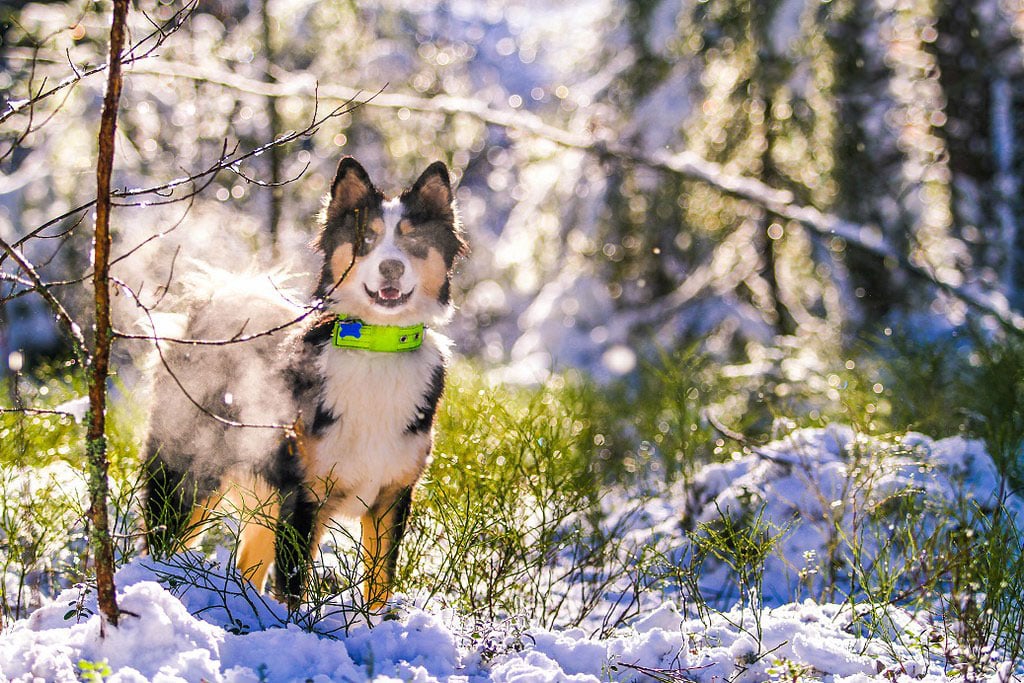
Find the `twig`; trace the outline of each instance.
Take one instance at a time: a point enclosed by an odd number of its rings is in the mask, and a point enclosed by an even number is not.
[[[692,671],[697,671],[710,668],[711,664],[672,669],[658,668],[644,666],[637,663],[629,663],[619,660],[616,665],[634,670],[658,681],[669,683],[696,683],[696,679],[686,675]]]
[[[17,248],[0,239],[0,248],[15,261],[18,266],[31,282],[35,291],[42,296],[58,319],[62,321],[75,342],[75,352],[83,367],[88,366],[90,360],[85,339],[78,324],[67,311],[63,305],[53,294],[42,280],[33,265],[20,252]]]
[[[312,163],[307,161],[302,169],[289,179],[276,181],[262,181],[251,177],[242,172],[239,166],[233,166],[228,169],[242,178],[247,182],[261,187],[270,188],[276,188],[285,186],[294,182],[304,175]]]
[[[158,307],[166,296],[170,289],[170,285],[173,279],[176,263],[181,249],[181,245],[178,245],[172,257],[167,279],[161,287],[158,287],[155,291],[160,292],[158,299],[153,304],[151,308]]]
[[[75,75],[77,79],[81,80],[82,76],[75,65],[71,57],[70,52],[70,48],[66,48],[65,53],[67,60],[68,64],[71,68]]]
[[[112,266],[128,258],[148,244],[170,234],[181,226],[184,222],[193,205],[194,195],[189,201],[189,203],[178,220],[168,228],[149,236],[117,257],[112,258],[111,263]]]
[[[6,408],[0,407],[0,415],[18,413],[16,414],[37,415],[48,415],[66,417],[74,419],[75,416],[71,413],[61,411],[45,409],[23,408]]]

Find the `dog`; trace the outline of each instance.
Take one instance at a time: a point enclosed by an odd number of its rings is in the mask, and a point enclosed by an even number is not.
[[[267,278],[226,278],[226,283],[211,285],[217,278],[201,274],[191,288],[182,329],[188,338],[223,339],[257,327],[275,331],[241,343],[195,345],[157,342],[160,357],[144,463],[144,514],[146,544],[151,555],[163,557],[195,542],[212,510],[230,505],[249,514],[240,524],[236,563],[240,571],[262,591],[272,565],[275,593],[293,607],[303,600],[313,553],[329,520],[337,516],[360,519],[365,573],[363,595],[367,607],[380,611],[390,598],[399,548],[411,508],[413,489],[430,461],[436,412],[444,389],[451,342],[435,329],[452,317],[451,279],[455,265],[468,253],[447,167],[441,162],[432,163],[408,189],[395,198],[385,197],[355,158],[342,158],[319,218],[319,233],[313,244],[323,260],[312,306],[299,306]]]

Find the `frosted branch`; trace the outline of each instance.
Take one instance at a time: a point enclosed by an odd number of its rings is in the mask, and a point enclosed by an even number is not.
[[[822,236],[841,238],[849,245],[881,259],[891,261],[910,274],[932,284],[972,308],[992,316],[1005,328],[1019,334],[1024,334],[1024,317],[992,294],[946,281],[873,236],[878,232],[869,226],[851,222],[813,207],[799,204],[791,192],[774,188],[757,179],[728,173],[720,165],[687,151],[672,153],[660,150],[649,152],[626,145],[601,140],[588,133],[569,131],[546,123],[538,116],[529,112],[494,109],[481,100],[450,96],[422,97],[408,94],[379,92],[372,97],[365,97],[359,90],[342,86],[319,86],[316,91],[323,99],[338,99],[367,106],[437,113],[467,115],[489,124],[518,131],[601,157],[614,157],[690,180],[703,182],[730,196],[754,203],[783,219],[794,221]],[[311,96],[316,83],[309,75],[295,74],[284,82],[269,83],[222,71],[178,62],[151,62],[136,65],[132,74],[184,78],[221,85],[238,91],[270,97]]]

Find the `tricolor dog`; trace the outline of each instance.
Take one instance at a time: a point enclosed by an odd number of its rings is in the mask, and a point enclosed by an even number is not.
[[[237,554],[238,568],[261,589],[273,565],[275,592],[293,604],[301,601],[313,551],[328,521],[335,516],[359,518],[366,575],[363,594],[368,605],[379,609],[389,597],[399,546],[410,510],[412,490],[430,460],[435,412],[444,388],[450,341],[434,329],[451,318],[451,271],[466,250],[447,168],[440,161],[429,166],[409,189],[396,198],[385,198],[359,163],[348,157],[341,160],[320,218],[321,230],[314,245],[324,258],[313,304],[299,307],[265,278],[235,279],[213,288],[206,279],[188,294],[183,335],[191,340],[236,338],[305,314],[303,322],[243,343],[207,346],[162,342],[147,444],[145,514],[148,548],[158,557],[191,542],[201,532],[206,515],[215,508],[229,506],[245,511]]]

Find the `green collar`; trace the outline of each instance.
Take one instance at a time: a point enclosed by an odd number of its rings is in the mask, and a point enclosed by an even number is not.
[[[424,336],[424,327],[423,323],[409,326],[371,325],[347,316],[338,316],[332,334],[332,342],[335,347],[360,349],[381,352],[399,352],[415,350],[422,345]]]

